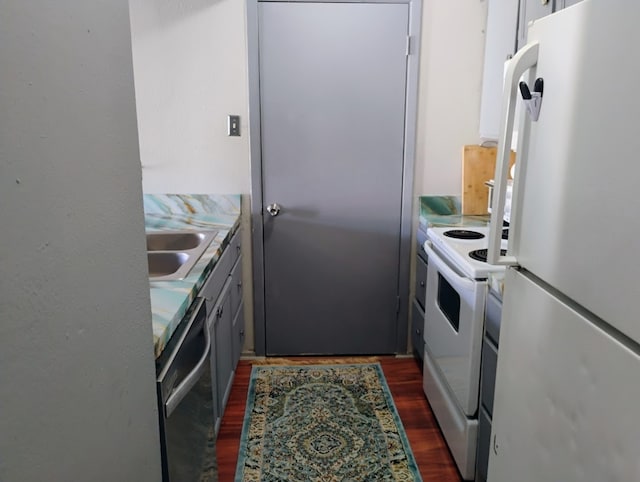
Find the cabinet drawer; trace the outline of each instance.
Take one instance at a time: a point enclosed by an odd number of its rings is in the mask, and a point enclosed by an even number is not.
[[[415,292],[415,297],[419,304],[424,310],[425,303],[426,291],[427,269],[427,265],[423,259],[419,257],[416,257],[416,269]]]
[[[239,256],[231,272],[231,297],[232,313],[235,315],[242,302],[243,296],[242,271],[242,256]]]
[[[497,349],[489,339],[485,338],[483,341],[481,373],[482,371],[481,382],[481,398],[482,404],[490,416],[492,415],[493,409],[495,384],[498,354]]]
[[[424,338],[423,334],[424,326],[424,312],[416,300],[413,301],[412,308],[411,337],[414,352],[422,361],[424,354]]]
[[[228,251],[228,249],[226,249],[218,260],[207,280],[201,289],[200,294],[201,297],[205,298],[207,305],[207,314],[211,313],[231,270],[233,260]]]
[[[214,305],[239,255],[240,235],[240,230],[238,230],[223,252],[221,256],[216,263],[211,273],[200,291],[199,296],[205,298],[207,306],[207,314],[211,313]]]

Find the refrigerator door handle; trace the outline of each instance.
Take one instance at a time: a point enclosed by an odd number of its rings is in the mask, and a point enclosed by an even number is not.
[[[495,181],[493,192],[487,262],[494,265],[516,265],[518,260],[513,256],[500,256],[502,233],[502,221],[504,216],[511,148],[515,118],[515,108],[518,95],[520,78],[526,71],[537,64],[539,46],[537,42],[533,42],[520,49],[510,61],[507,68],[503,93],[503,101],[499,142],[496,162]],[[516,181],[514,180],[512,196],[515,200]],[[520,158],[515,169],[520,170]],[[512,205],[512,219],[514,214]]]

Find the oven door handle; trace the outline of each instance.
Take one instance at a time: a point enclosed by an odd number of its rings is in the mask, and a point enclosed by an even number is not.
[[[458,274],[449,266],[446,263],[433,249],[429,240],[424,243],[424,248],[427,254],[429,266],[433,262],[440,273],[444,275],[451,284],[458,288],[468,291],[473,291],[475,287],[475,282],[472,280]]]
[[[199,360],[194,368],[174,390],[165,403],[164,409],[166,418],[168,418],[192,388],[194,387],[208,367],[207,364],[210,363],[211,339],[207,323],[203,323],[203,332],[205,336],[205,348]],[[201,310],[197,309],[195,315]]]

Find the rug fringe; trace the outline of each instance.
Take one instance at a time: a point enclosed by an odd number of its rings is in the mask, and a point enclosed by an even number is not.
[[[380,361],[381,357],[377,356],[357,356],[355,357],[338,357],[334,358],[318,357],[257,357],[253,359],[249,359],[252,365],[321,365],[325,364],[329,365],[344,364],[358,364],[375,363]]]

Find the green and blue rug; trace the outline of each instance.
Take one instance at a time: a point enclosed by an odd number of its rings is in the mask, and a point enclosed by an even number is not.
[[[295,482],[388,481],[422,481],[418,469],[380,365],[376,364],[346,365],[254,366],[252,371],[235,480],[239,482]]]

